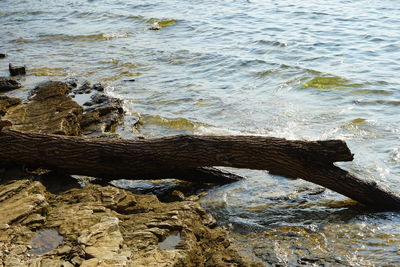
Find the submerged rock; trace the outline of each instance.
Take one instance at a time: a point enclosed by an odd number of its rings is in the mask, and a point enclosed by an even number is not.
[[[10,62],[9,67],[9,71],[11,76],[25,75],[26,73],[26,67],[24,66],[13,66]]]
[[[161,27],[157,24],[155,24],[147,29],[155,31],[157,31],[161,29]]]
[[[20,88],[21,86],[21,84],[17,81],[15,80],[2,77],[0,77],[0,92],[3,91],[8,91]]]
[[[39,181],[19,180],[0,186],[0,212],[1,216],[0,231],[0,264],[7,266],[58,266],[203,266],[262,266],[247,261],[235,251],[231,247],[225,231],[210,224],[210,217],[198,203],[186,201],[162,203],[153,195],[136,195],[130,192],[110,186],[87,185],[86,187],[72,189],[56,194],[49,193]],[[28,220],[41,217],[41,220]]]
[[[89,82],[85,81],[82,85],[75,89],[73,91],[74,94],[87,94],[91,93],[92,89]],[[75,87],[77,87],[76,84]]]

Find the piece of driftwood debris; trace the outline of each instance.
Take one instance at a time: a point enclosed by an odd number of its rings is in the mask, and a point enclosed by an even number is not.
[[[292,178],[300,178],[328,188],[366,205],[386,209],[400,209],[400,197],[372,182],[361,179],[337,167],[333,163],[339,161],[351,161],[353,157],[345,142],[338,140],[316,141],[294,141],[278,138],[254,136],[195,136],[183,135],[145,140],[88,139],[79,137],[26,133],[3,129],[0,135],[0,163],[21,163],[64,172],[70,174],[86,175],[108,179],[151,179],[174,178],[202,182],[210,182],[218,177],[212,176],[205,180],[200,171],[212,170],[204,167],[224,166],[228,167],[267,170],[271,173]]]

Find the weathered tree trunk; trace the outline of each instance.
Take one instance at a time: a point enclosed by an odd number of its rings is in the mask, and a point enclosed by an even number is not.
[[[203,183],[201,171],[212,172],[214,170],[202,167],[221,166],[263,170],[267,170],[271,173],[293,178],[300,178],[321,185],[367,205],[388,209],[400,209],[400,198],[392,193],[380,187],[373,182],[364,181],[333,165],[337,161],[350,161],[354,158],[344,141],[339,140],[317,141],[291,141],[278,138],[251,136],[177,136],[146,140],[111,140],[26,133],[4,130],[0,135],[0,162],[5,164],[18,162],[50,169],[56,169],[71,174],[77,174],[98,177],[121,179],[142,179],[179,178],[187,180],[197,179]],[[216,177],[211,174],[211,181]]]

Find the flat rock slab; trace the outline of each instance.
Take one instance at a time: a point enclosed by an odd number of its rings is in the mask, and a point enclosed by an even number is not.
[[[67,84],[62,82],[47,82],[40,85],[33,90],[33,94],[29,103],[20,106],[7,112],[4,118],[11,121],[13,124],[13,129],[24,132],[30,132],[67,135],[80,135],[80,122],[83,112],[83,108],[78,104],[68,95],[70,90]]]
[[[19,98],[15,98],[6,96],[0,95],[0,116],[1,116],[5,115],[8,109],[14,106],[18,105],[22,102]]]
[[[136,195],[130,192],[110,186],[87,185],[83,188],[73,188],[58,194],[50,194],[41,183],[28,180],[19,180],[0,186],[0,205],[1,209],[0,236],[0,265],[9,266],[136,266],[260,266],[263,265],[248,261],[232,249],[225,231],[217,227],[213,218],[196,202],[186,201],[162,203],[153,195]],[[37,238],[36,229],[51,229],[62,237],[61,243],[50,251],[46,250],[36,253],[31,245]],[[165,247],[159,244],[172,236],[180,236],[174,247]],[[40,222],[28,219],[36,214],[44,217]],[[15,215],[10,214],[11,209],[18,210]]]
[[[35,214],[39,214],[47,208],[47,204],[46,199],[44,195],[44,186],[38,182],[28,183],[22,180],[9,184],[0,186],[0,225],[10,224],[18,222],[22,222],[30,216]]]

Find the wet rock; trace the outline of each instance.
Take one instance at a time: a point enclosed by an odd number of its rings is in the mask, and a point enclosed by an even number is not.
[[[110,97],[102,92],[105,88],[100,84],[96,84],[92,86],[87,82],[75,89],[71,79],[70,83],[64,82],[46,82],[39,85],[32,91],[27,104],[21,105],[11,110],[6,115],[6,110],[12,106],[20,103],[20,100],[2,97],[0,99],[0,116],[5,115],[5,119],[10,120],[13,124],[13,129],[28,132],[34,132],[67,135],[81,135],[100,136],[107,132],[113,132],[123,117],[122,101],[118,99]],[[83,108],[76,101],[78,96],[88,97],[88,101],[84,102]],[[90,92],[87,96],[85,92]],[[76,97],[72,99],[71,95]]]
[[[91,96],[91,100],[83,104],[85,106],[92,106],[101,104],[105,104],[106,102],[110,102],[110,98],[104,94],[95,94]]]
[[[155,24],[147,29],[154,31],[158,31],[162,28],[157,24]]]
[[[7,57],[7,54],[3,53],[0,53],[0,58],[4,58]]]
[[[94,92],[95,91],[100,92],[104,92],[105,88],[101,83],[96,83],[92,85],[87,81],[86,81],[80,86],[78,88],[75,82],[75,86],[77,88],[72,91],[73,94],[90,94]],[[75,81],[76,83],[76,80]]]
[[[8,91],[20,88],[21,86],[21,84],[17,81],[15,80],[2,77],[0,77],[0,92],[4,91]]]
[[[85,82],[79,87],[74,90],[73,91],[74,94],[87,94],[91,93],[92,89],[90,83],[87,81]]]
[[[153,195],[136,195],[130,192],[110,186],[103,187],[90,184],[83,188],[74,188],[55,195],[46,191],[44,186],[37,182],[26,180],[19,180],[0,186],[0,208],[7,211],[7,216],[1,216],[0,247],[0,263],[6,266],[171,266],[261,266],[246,260],[231,248],[225,232],[219,228],[210,228],[204,224],[209,218],[198,203],[184,201],[168,203],[161,203]],[[39,226],[25,225],[20,223],[34,213],[44,217]],[[15,201],[26,209],[16,209]],[[11,209],[17,210],[16,215],[8,215]],[[38,203],[37,195],[41,196]],[[24,202],[19,201],[25,198]]]
[[[97,83],[93,85],[92,88],[94,90],[100,92],[104,92],[105,89],[103,85],[99,83]]]
[[[71,90],[77,87],[77,79],[73,78],[70,78],[65,81],[68,85],[70,89]]]
[[[9,71],[11,76],[25,75],[26,73],[26,67],[24,66],[13,66],[10,62],[9,67]]]
[[[88,82],[84,82],[82,85],[72,90],[70,94],[79,104],[83,106],[84,110],[83,116],[80,124],[83,135],[94,137],[99,137],[105,134],[114,132],[119,122],[122,121],[123,115],[122,101],[104,94],[105,88],[102,84],[98,83],[92,85]]]
[[[325,235],[303,227],[282,226],[282,227],[267,230],[263,233],[263,237],[268,241],[264,242],[261,242],[252,249],[255,256],[272,266],[295,266],[294,263],[298,263],[301,266],[349,266],[349,264],[344,264],[336,261],[336,256],[327,243]]]
[[[90,100],[84,103],[85,111],[81,125],[84,135],[90,135],[97,134],[105,132],[113,132],[118,123],[122,120],[123,114],[122,101],[104,94],[95,92],[91,97]]]
[[[61,82],[47,82],[41,84],[33,90],[30,100],[27,104],[21,105],[7,112],[5,118],[13,122],[13,129],[21,131],[67,135],[80,135],[80,121],[82,117],[83,111],[82,107],[79,105],[68,95],[70,91],[68,84]]]
[[[0,94],[0,116],[4,116],[9,108],[19,105],[22,101],[18,98],[16,98],[5,96],[1,96]]]
[[[33,214],[37,214],[39,215],[46,211],[48,204],[45,197],[45,189],[43,185],[38,182],[34,182],[26,180],[21,180],[0,186],[0,225],[7,224],[9,225],[13,223],[20,223]],[[25,222],[29,225],[29,220]]]
[[[85,129],[89,128],[92,125],[97,124],[101,122],[101,119],[99,113],[100,112],[94,111],[90,112],[85,112],[80,123],[81,127]]]

